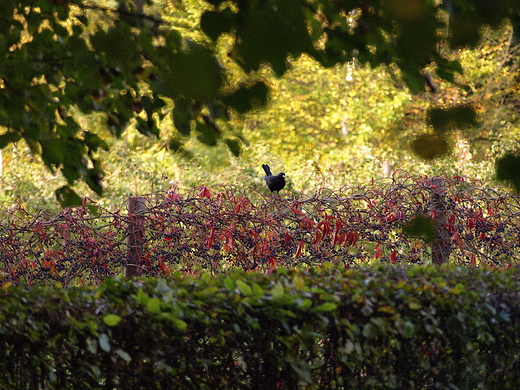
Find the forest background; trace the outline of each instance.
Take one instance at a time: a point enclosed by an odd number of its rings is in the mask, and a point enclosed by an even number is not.
[[[312,194],[324,188],[341,188],[391,176],[393,170],[400,169],[414,176],[457,175],[483,180],[484,185],[496,185],[495,160],[508,151],[516,151],[519,132],[518,109],[520,105],[518,41],[510,24],[502,24],[497,28],[486,27],[482,32],[480,41],[474,48],[452,51],[450,55],[461,63],[464,72],[447,81],[436,77],[433,69],[426,71],[424,84],[420,90],[411,92],[399,69],[391,64],[372,68],[355,60],[325,68],[305,54],[290,60],[288,70],[282,78],[276,77],[268,66],[262,66],[254,75],[271,88],[267,104],[245,114],[233,113],[223,126],[233,139],[225,142],[199,142],[203,134],[192,132],[188,135],[179,134],[172,115],[164,115],[158,123],[158,132],[151,137],[138,130],[140,123],[135,120],[117,137],[113,137],[103,113],[74,113],[83,128],[94,132],[110,146],[95,152],[96,160],[102,162],[104,194],[100,197],[82,181],[72,187],[81,197],[86,196],[104,205],[124,203],[130,194],[143,194],[175,188],[182,192],[197,186],[228,185],[265,192],[261,163],[269,163],[275,172],[286,172],[288,181],[286,190]],[[42,157],[23,141],[5,145],[2,154],[0,199],[6,203],[19,202],[30,208],[59,209],[54,191],[68,183],[58,171],[50,172],[42,162]],[[200,17],[211,5],[201,0],[161,0],[146,12],[159,16],[177,29],[188,43],[209,41],[200,29]],[[471,106],[478,115],[474,122],[452,127],[442,137],[443,142],[428,144],[430,137],[437,137],[432,129],[432,108]],[[117,1],[99,0],[90,12],[100,14],[97,25],[110,24],[99,9],[117,7]],[[223,56],[219,57],[236,84],[244,77],[244,71]],[[231,43],[224,37],[219,41],[218,50],[223,54]],[[165,111],[174,109],[170,104]]]

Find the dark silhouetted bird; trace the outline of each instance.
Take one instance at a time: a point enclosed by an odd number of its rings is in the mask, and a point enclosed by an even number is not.
[[[272,175],[270,168],[267,164],[263,164],[262,166],[266,174],[264,178],[265,181],[268,187],[271,192],[277,191],[278,192],[285,187],[286,182],[285,181],[285,175],[284,173],[280,173],[276,175]]]

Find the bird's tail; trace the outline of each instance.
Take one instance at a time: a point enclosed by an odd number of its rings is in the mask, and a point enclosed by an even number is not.
[[[267,176],[268,176],[272,175],[269,165],[265,164],[263,164],[262,167],[264,170]]]

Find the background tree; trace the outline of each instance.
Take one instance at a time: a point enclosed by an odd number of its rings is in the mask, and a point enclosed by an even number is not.
[[[483,32],[500,27],[509,19],[513,40],[518,32],[519,9],[515,2],[506,0],[489,3],[467,0],[435,2],[408,0],[402,2],[290,0],[208,1],[206,11],[200,2],[144,1],[112,1],[92,3],[82,0],[21,0],[0,5],[0,126],[5,129],[0,138],[0,147],[23,140],[51,171],[60,171],[67,183],[55,192],[63,206],[81,201],[70,186],[81,180],[97,193],[101,195],[103,174],[99,160],[100,150],[107,148],[107,132],[119,138],[131,123],[142,134],[154,138],[161,136],[159,128],[166,121],[171,121],[178,131],[169,133],[164,143],[172,150],[183,151],[187,137],[193,134],[205,144],[214,145],[224,142],[234,154],[240,153],[240,137],[223,124],[229,119],[265,105],[269,98],[269,87],[265,77],[270,70],[280,77],[288,72],[290,59],[306,55],[325,68],[344,63],[396,66],[397,76],[413,93],[424,90],[425,82],[433,80],[455,82],[455,76],[464,72],[455,50],[465,47],[474,47],[480,42]],[[427,117],[432,128],[431,134],[418,136],[414,149],[421,155],[434,144],[440,153],[445,153],[445,134],[451,122],[462,128],[476,123],[475,105],[455,99],[431,110]],[[85,127],[84,114],[96,117],[106,130]],[[192,25],[200,16],[200,25],[205,36]],[[425,81],[426,68],[432,76]],[[197,12],[186,11],[193,4]]]

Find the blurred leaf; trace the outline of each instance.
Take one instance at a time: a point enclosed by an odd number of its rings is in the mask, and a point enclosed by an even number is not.
[[[247,18],[241,23],[237,23],[235,33],[237,38],[235,46],[231,53],[231,57],[247,72],[258,70],[262,63],[267,63],[271,65],[275,73],[279,76],[283,75],[287,69],[287,57],[292,56],[296,57],[305,52],[314,52],[313,44],[307,28],[306,19],[302,9],[302,5],[296,0],[274,0],[270,6],[266,6],[263,1],[251,0],[242,10],[242,14]]]
[[[96,151],[100,148],[104,150],[108,150],[108,146],[107,142],[102,139],[96,134],[92,132],[86,130],[83,134],[83,138],[85,143],[91,151]]]
[[[86,339],[87,349],[88,351],[93,354],[96,354],[97,352],[98,343],[97,340],[91,337],[89,337]]]
[[[402,336],[406,338],[410,338],[414,336],[416,332],[414,324],[409,321],[399,321],[399,325],[398,329]]]
[[[157,314],[161,312],[160,303],[160,299],[155,297],[150,299],[149,300],[146,305],[148,311],[149,311],[152,313]]]
[[[238,278],[235,282],[240,291],[245,295],[250,295],[252,294],[252,290],[250,286],[248,284],[243,281],[239,279]]]
[[[176,99],[173,111],[173,120],[174,124],[177,129],[182,135],[189,136],[191,132],[192,125],[192,121],[194,118],[191,107],[192,107],[192,103],[185,99]]]
[[[404,234],[408,236],[418,238],[423,240],[428,243],[434,242],[438,238],[438,234],[436,229],[432,220],[420,214],[418,214],[405,224],[402,228]]]
[[[126,352],[121,349],[116,349],[114,352],[127,363],[131,361],[132,360],[130,355]]]
[[[188,325],[184,320],[177,318],[173,318],[172,321],[173,323],[177,330],[184,331],[187,329]]]
[[[69,207],[81,205],[82,199],[73,189],[68,186],[63,186],[55,191],[56,198],[62,207]]]
[[[271,290],[271,293],[274,300],[277,300],[283,297],[285,290],[283,284],[279,281],[278,281]]]
[[[160,133],[160,131],[155,121],[152,119],[145,120],[145,119],[138,117],[136,117],[136,129],[142,134],[150,138],[155,137],[159,137]]]
[[[264,106],[267,104],[269,97],[269,89],[265,82],[261,81],[258,81],[251,85],[244,85],[230,95],[226,96],[222,99],[225,104],[235,109],[238,113],[243,114],[247,112]]]
[[[216,130],[215,127],[209,125],[201,122],[197,122],[195,130],[199,133],[198,134],[197,138],[203,143],[210,146],[215,146],[218,140],[221,136],[221,132]]]
[[[229,119],[229,115],[225,106],[221,103],[217,101],[213,101],[206,104],[210,112],[210,115],[213,120],[219,119],[223,119],[227,120]]]
[[[201,16],[200,23],[201,28],[207,36],[211,38],[215,42],[221,34],[231,31],[233,13],[229,7],[226,7],[225,9],[219,12],[209,11],[204,12]]]
[[[109,351],[110,353],[111,347],[109,337],[104,333],[103,333],[99,336],[98,341],[99,345],[102,350],[108,353]]]
[[[0,135],[0,149],[2,149],[11,144],[16,142],[20,140],[21,138],[20,134],[13,132],[10,132],[10,131]]]
[[[109,326],[115,326],[119,324],[122,319],[120,316],[113,314],[108,314],[103,317],[103,319],[104,323]]]
[[[201,45],[194,45],[191,49],[186,51],[175,53],[171,58],[167,68],[161,70],[166,88],[170,98],[177,98],[181,96],[198,100],[211,100],[215,98],[219,95],[219,90],[224,80],[221,67],[211,50]]]
[[[225,142],[227,145],[229,149],[233,154],[234,156],[238,157],[240,154],[240,144],[238,140],[234,139],[226,139]]]
[[[313,308],[313,311],[332,311],[336,309],[337,308],[337,304],[332,302],[326,302],[322,304],[317,306],[318,307]]]
[[[508,153],[501,157],[496,160],[496,176],[498,180],[507,182],[511,184],[517,192],[520,192],[520,155],[512,153]]]
[[[411,147],[412,151],[417,155],[422,158],[426,160],[431,160],[437,157],[445,155],[449,152],[449,147],[448,143],[444,137],[438,135],[432,134],[424,134],[419,136],[412,142]]]
[[[449,108],[436,108],[428,110],[427,119],[427,124],[433,126],[436,131],[442,133],[456,129],[465,129],[477,125],[477,115],[473,107],[466,105]]]
[[[46,165],[50,168],[53,166],[57,167],[61,165],[64,161],[65,155],[65,151],[62,142],[57,138],[53,138],[40,142],[41,146],[41,155],[42,159]]]

